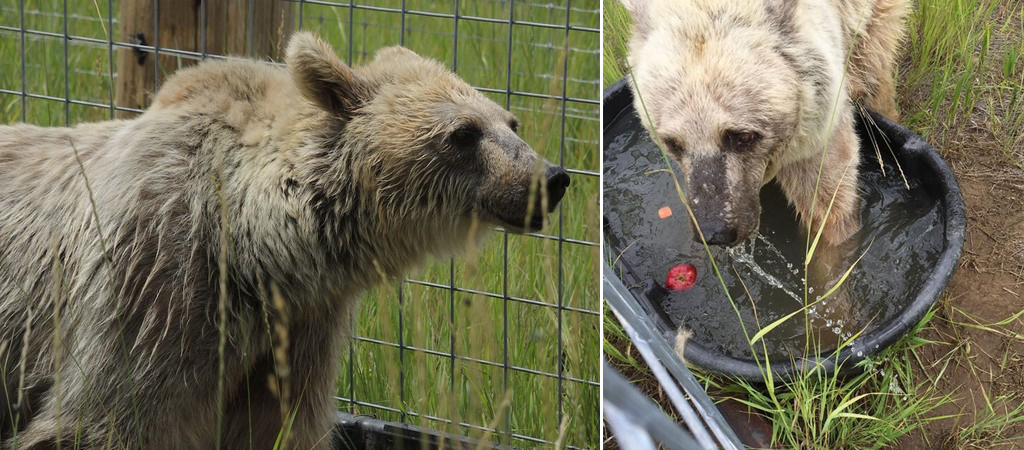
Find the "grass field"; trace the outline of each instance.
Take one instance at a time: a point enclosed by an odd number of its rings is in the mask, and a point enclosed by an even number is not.
[[[718,401],[736,400],[767,421],[773,448],[826,449],[897,448],[1019,448],[1024,437],[1024,364],[1024,339],[1019,288],[1024,281],[1024,219],[1021,196],[1024,181],[1024,3],[1017,1],[960,0],[914,0],[907,42],[899,58],[898,103],[904,125],[925,137],[948,159],[960,183],[968,209],[968,234],[961,265],[939,303],[908,336],[866,364],[862,373],[845,379],[815,374],[767,387],[698,373]],[[628,73],[624,60],[631,22],[623,7],[614,0],[605,0],[603,84],[607,86]],[[612,316],[605,315],[606,352],[617,367],[666,408],[660,389]]]
[[[305,4],[302,11],[303,27],[321,33],[345,59],[350,49],[354,65],[371,58],[375,49],[402,43],[420,53],[454,65],[458,73],[475,86],[499,91],[486,94],[515,113],[523,124],[520,135],[549,160],[577,170],[559,216],[543,233],[572,240],[568,243],[542,237],[494,235],[477,257],[435,263],[411,275],[416,281],[386,286],[365,295],[349,355],[340,361],[342,375],[338,382],[339,409],[522,446],[537,446],[537,439],[563,446],[594,447],[599,446],[599,311],[597,265],[599,233],[598,200],[599,145],[599,34],[589,30],[600,27],[597,0],[572,2],[568,22],[576,29],[566,32],[566,3],[489,1],[461,2],[459,15],[507,21],[512,7],[514,20],[554,25],[550,27],[422,16],[358,8]],[[20,28],[23,16],[26,29],[63,35],[66,15],[69,35],[106,41],[112,28],[114,42],[131,42],[116,33],[119,1],[68,0],[49,0],[24,1],[0,0],[0,90],[22,92],[51,98],[33,98],[0,91],[0,124],[24,122],[52,126],[111,119],[112,77],[117,77],[116,53],[129,51],[73,39],[25,34],[8,28]],[[452,14],[456,1],[389,1],[358,2],[375,7]],[[481,431],[480,427],[501,430],[524,438],[512,439]],[[536,94],[541,96],[507,94],[507,90]],[[564,96],[590,102],[561,101]]]

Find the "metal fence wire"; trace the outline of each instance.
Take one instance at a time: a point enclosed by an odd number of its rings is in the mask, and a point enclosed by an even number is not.
[[[337,399],[341,410],[516,446],[598,447],[600,425],[598,244],[600,59],[599,0],[372,0],[340,2],[308,0],[186,0],[0,0],[0,122],[59,126],[133,116],[143,111],[146,100],[174,70],[203,60],[242,55],[280,61],[280,49],[293,29],[316,30],[350,64],[358,66],[383,46],[400,45],[443,62],[480,91],[521,118],[523,138],[551,162],[563,166],[574,178],[571,186],[546,231],[516,237],[501,230],[475,255],[434,263],[405,280],[367,294],[353,326],[354,335],[342,360]],[[182,8],[197,36],[186,37],[164,25],[170,16],[182,17]],[[130,81],[141,86],[138,104],[127,104],[119,91]],[[145,25],[126,22],[128,8],[149,9]],[[139,65],[151,58],[142,76],[126,61],[137,60]]]

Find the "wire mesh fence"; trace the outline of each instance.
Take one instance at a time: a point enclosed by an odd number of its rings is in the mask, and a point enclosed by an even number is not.
[[[599,325],[598,250],[600,47],[599,1],[432,0],[322,1],[243,0],[228,2],[208,0],[1,0],[0,5],[0,123],[25,122],[49,126],[71,126],[83,122],[131,117],[143,111],[150,96],[174,71],[205,59],[247,56],[280,62],[280,50],[292,29],[314,30],[332,44],[346,62],[358,66],[384,46],[401,45],[450,65],[465,80],[520,118],[522,138],[549,161],[563,166],[573,177],[572,184],[546,231],[516,237],[500,230],[474,255],[429,264],[409,278],[378,289],[365,295],[338,381],[338,403],[340,410],[520,446],[559,444],[570,447],[599,447]]]

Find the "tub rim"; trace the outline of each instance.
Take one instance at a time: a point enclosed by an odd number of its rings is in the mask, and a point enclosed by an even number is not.
[[[915,133],[866,108],[862,108],[887,136],[895,135],[904,144],[892,149],[919,159],[930,171],[939,175],[938,183],[945,191],[941,199],[945,217],[945,233],[942,250],[932,272],[914,298],[905,308],[878,328],[855,339],[852,344],[837,352],[833,350],[823,355],[784,361],[770,361],[771,370],[774,377],[789,378],[799,372],[819,367],[831,375],[838,367],[841,374],[855,371],[860,362],[886,349],[910,331],[937,301],[954,273],[963,249],[966,224],[966,208],[959,185],[952,170],[936,149]],[[728,356],[711,350],[692,339],[685,346],[683,358],[685,362],[719,374],[734,376],[753,382],[763,382],[766,374],[764,368],[753,360]],[[633,109],[632,90],[627,76],[607,87],[602,93],[602,143],[608,142],[604,134],[609,126],[625,111]],[[661,333],[674,336],[676,330],[662,317],[652,317]],[[649,315],[651,307],[638,300],[631,288],[632,297]]]

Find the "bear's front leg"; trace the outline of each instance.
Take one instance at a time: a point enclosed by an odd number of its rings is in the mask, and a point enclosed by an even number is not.
[[[221,375],[216,354],[216,333],[194,334],[192,339],[165,339],[156,344],[152,353],[125,346],[115,330],[83,340],[94,344],[79,346],[74,353],[81,364],[66,362],[55,377],[62,381],[54,384],[40,410],[24,432],[16,439],[18,449],[80,448],[152,449],[211,448],[215,438],[217,419],[218,377],[225,377],[223,397],[232,397],[243,369],[229,347],[225,371]]]
[[[321,323],[289,327],[287,358],[289,368],[279,371],[271,353],[266,354],[255,364],[243,389],[248,389],[248,394],[237,395],[225,414],[227,421],[223,442],[245,448],[272,448],[285,426],[284,416],[293,417],[290,427],[286,430],[287,440],[282,449],[330,449],[332,431],[337,410],[335,398],[340,352],[344,338],[343,328]],[[278,373],[288,375],[278,378]]]
[[[779,171],[777,178],[784,192],[799,215],[801,221],[812,236],[816,234],[824,222],[822,237],[825,243],[833,246],[843,243],[860,228],[860,196],[858,190],[859,141],[853,128],[852,110],[848,109],[840,114],[824,155],[819,151],[812,156],[782,167]]]

